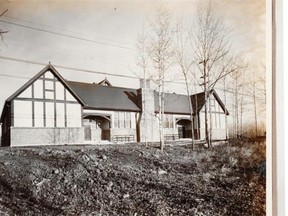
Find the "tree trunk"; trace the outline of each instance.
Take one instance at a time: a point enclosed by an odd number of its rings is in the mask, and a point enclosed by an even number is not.
[[[184,75],[186,87],[187,94],[189,102],[190,115],[191,129],[191,138],[192,150],[194,150],[195,141],[193,140],[195,139],[194,132],[194,127],[193,112],[192,101],[190,95],[189,87],[188,83],[188,79],[186,75],[185,76],[185,72]]]
[[[255,74],[255,70],[253,73],[253,97],[254,111],[255,127],[255,135],[257,138],[258,134],[258,130],[257,115],[257,109],[256,94],[256,87]]]
[[[226,108],[225,110],[225,126],[226,140],[228,140],[228,130],[227,121],[227,117]],[[227,102],[226,99],[227,101],[226,96],[226,77],[224,77],[224,102],[226,106],[227,104]]]
[[[209,133],[208,122],[208,115],[207,102],[208,96],[207,81],[206,64],[206,60],[203,61],[204,71],[204,84],[205,100],[204,106],[205,116],[205,136],[208,147],[209,149],[211,146]]]

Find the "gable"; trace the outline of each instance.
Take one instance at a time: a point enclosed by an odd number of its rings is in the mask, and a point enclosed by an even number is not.
[[[222,113],[228,115],[229,115],[229,113],[224,104],[219,97],[217,93],[216,93],[213,89],[209,95],[207,104],[208,104],[207,108],[208,112],[211,107],[211,112]],[[205,106],[204,107],[205,101],[205,95],[203,91],[202,98],[201,96],[200,101],[201,107],[199,111],[204,112]],[[210,106],[209,104],[210,102]]]
[[[202,92],[192,95],[191,96],[192,105],[194,113],[194,114],[199,113],[199,112],[204,110],[205,98],[205,92]],[[215,104],[216,102],[218,107],[219,105],[221,109],[217,109],[220,110],[217,112],[221,112],[221,110],[227,115],[229,115],[229,113],[224,104],[218,95],[215,90],[211,90],[209,93],[209,97],[215,99]]]
[[[98,83],[98,85],[108,86],[112,86],[112,85],[105,76],[105,79]]]
[[[62,77],[50,63],[25,84],[17,91],[6,100],[11,101],[17,98],[29,98],[48,99],[52,99],[59,100],[64,99],[64,95],[71,101],[78,101],[83,107],[84,103],[78,96],[69,86],[66,82]],[[68,93],[64,94],[64,92],[65,91]]]
[[[66,99],[68,101],[72,101],[76,102],[77,100],[66,88],[59,80],[54,74],[49,71],[46,71],[46,72],[36,80],[29,85],[24,91],[14,98],[14,100],[21,99],[32,99],[53,100],[62,100]]]
[[[81,127],[82,123],[82,104],[71,90],[66,85],[58,74],[52,70],[48,69],[38,74],[28,82],[13,95],[9,98],[12,104],[12,110],[13,114],[12,119],[12,126],[17,127]]]

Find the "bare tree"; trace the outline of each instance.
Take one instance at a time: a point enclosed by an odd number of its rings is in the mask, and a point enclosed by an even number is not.
[[[193,109],[190,90],[190,86],[189,73],[192,73],[191,68],[193,64],[194,63],[192,59],[191,54],[188,53],[190,47],[188,46],[189,38],[188,32],[184,29],[182,21],[178,21],[176,25],[175,35],[175,39],[176,39],[173,47],[174,53],[175,58],[178,65],[183,76],[184,76],[185,84],[187,95],[189,102],[190,115],[191,129],[191,134],[192,142],[191,140],[192,148],[193,150],[194,148],[194,124],[193,113]]]
[[[149,56],[152,61],[156,76],[155,82],[157,86],[159,93],[158,99],[159,103],[159,123],[160,143],[160,147],[162,151],[165,145],[164,136],[164,127],[163,123],[164,121],[165,89],[165,81],[166,77],[165,76],[169,68],[171,63],[170,61],[173,54],[171,44],[172,39],[171,36],[172,33],[171,28],[171,15],[169,11],[163,7],[160,7],[157,12],[155,19],[151,23],[152,30],[152,34],[149,39],[149,45],[150,49],[149,52]]]
[[[206,141],[209,148],[212,145],[211,140],[211,126],[209,132],[208,121],[208,110],[207,103],[209,98],[210,91],[213,89],[217,82],[227,75],[236,69],[230,66],[233,62],[233,58],[234,57],[230,56],[231,50],[231,46],[228,37],[231,27],[227,24],[225,24],[224,20],[216,16],[211,7],[211,3],[204,7],[200,5],[197,12],[197,20],[192,37],[192,42],[195,55],[196,59],[199,64],[196,64],[201,74],[201,78],[203,78],[203,84],[205,95],[205,103],[204,107],[205,113],[205,131]]]
[[[240,125],[241,118],[241,114],[243,107],[243,98],[241,92],[242,89],[244,84],[241,78],[242,78],[242,73],[244,72],[240,70],[236,70],[238,71],[233,72],[230,77],[232,78],[232,91],[233,97],[232,106],[233,112],[232,110],[233,116],[233,135],[237,137],[239,136],[241,132],[240,133],[241,123]]]
[[[261,133],[265,132],[260,129],[260,124],[261,120],[265,122],[266,106],[266,97],[265,76],[265,67],[263,67],[262,66],[263,70],[261,70],[261,66],[256,64],[252,67],[251,67],[250,71],[251,77],[249,82],[246,82],[246,90],[248,95],[249,93],[251,100],[247,101],[249,102],[249,107],[252,112],[252,114],[254,122],[254,136],[258,136]]]
[[[255,135],[257,138],[258,132],[258,125],[257,110],[257,106],[256,91],[256,79],[255,70],[253,70],[253,86],[252,90],[253,100],[254,112],[255,128]]]
[[[3,34],[8,33],[8,31],[0,29],[0,35],[2,42],[3,40]],[[0,14],[0,18],[1,17],[9,10],[7,8],[5,11]]]

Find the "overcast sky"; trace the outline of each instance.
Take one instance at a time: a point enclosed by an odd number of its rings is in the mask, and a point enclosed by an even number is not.
[[[141,0],[119,1],[82,1],[78,0],[54,1],[33,1],[29,0],[5,1],[0,2],[0,11],[9,10],[0,20],[0,29],[9,31],[4,37],[4,41],[0,43],[0,110],[2,110],[4,101],[21,86],[42,69],[45,65],[30,64],[32,62],[64,66],[105,73],[133,76],[137,73],[136,60],[137,53],[135,47],[138,32],[139,34],[146,19],[150,19],[161,4],[170,9],[174,18],[181,17],[187,20],[195,20],[195,14],[197,1],[193,0],[179,1],[148,1]],[[215,11],[233,24],[234,30],[232,34],[233,52],[240,53],[251,62],[265,62],[265,0],[212,0],[212,5]],[[122,86],[134,88],[139,88],[139,81],[135,79],[92,73],[56,68],[65,79],[87,82],[99,82],[106,77],[115,86]],[[170,91],[181,92],[185,88],[178,85],[170,86]],[[14,59],[19,61],[11,61],[6,58]],[[31,61],[26,63],[20,61]]]

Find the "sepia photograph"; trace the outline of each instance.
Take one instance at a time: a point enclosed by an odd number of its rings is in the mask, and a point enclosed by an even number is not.
[[[0,134],[1,138],[0,157],[0,215],[7,215],[164,215],[220,216],[227,215],[270,215],[272,211],[272,192],[272,129],[271,117],[273,65],[272,34],[273,6],[272,1],[260,0],[153,0],[64,0],[0,0]]]

